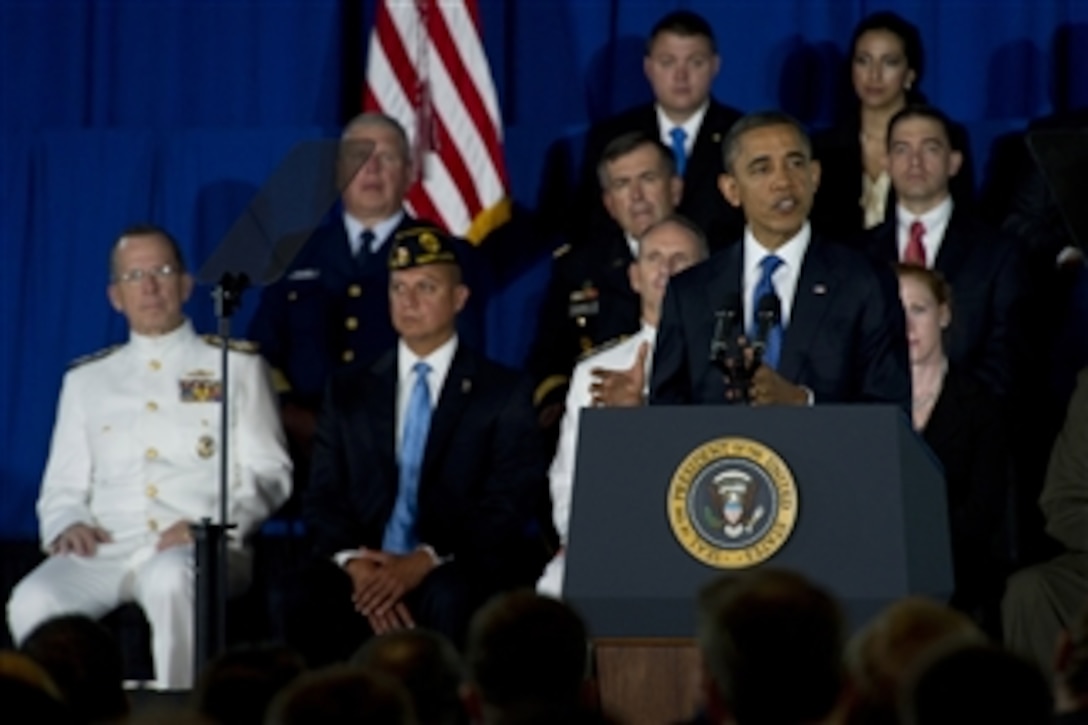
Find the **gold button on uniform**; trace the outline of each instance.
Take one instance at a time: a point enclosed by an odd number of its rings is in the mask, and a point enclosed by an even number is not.
[[[348,289],[348,295],[351,297],[356,298],[361,296],[361,286],[357,284],[351,284]]]
[[[146,488],[146,495],[150,498],[156,498],[158,491],[157,487],[153,484],[149,484]]]
[[[155,460],[158,456],[157,449],[153,448],[148,448],[145,455],[148,460]]]
[[[158,406],[156,402],[150,400],[146,405],[146,409],[151,412],[154,412],[158,410]]]
[[[346,329],[354,331],[358,328],[358,318],[353,316],[346,318],[345,323]]]
[[[343,362],[353,362],[355,355],[353,350],[347,350],[342,353],[342,358]]]
[[[161,362],[157,360],[151,360],[149,363],[149,367],[154,371],[158,371],[161,367]]]
[[[153,519],[148,519],[148,527],[150,531],[154,532],[158,532],[158,525],[157,521]]]

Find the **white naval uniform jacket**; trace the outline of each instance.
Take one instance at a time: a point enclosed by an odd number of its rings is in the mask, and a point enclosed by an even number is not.
[[[613,370],[627,370],[635,363],[640,345],[648,341],[650,349],[645,361],[645,379],[648,385],[656,336],[656,328],[643,322],[638,333],[614,345],[606,347],[584,358],[575,366],[568,391],[556,454],[549,471],[550,486],[554,525],[562,543],[567,544],[576,453],[581,411],[592,404],[590,389],[592,381],[591,370],[598,368]],[[565,559],[562,551],[549,564],[538,583],[538,591],[555,596],[560,596]]]
[[[69,526],[80,521],[107,529],[116,543],[153,543],[160,533],[179,520],[199,521],[203,516],[219,521],[221,353],[218,343],[196,336],[188,319],[176,331],[150,338],[132,333],[129,342],[68,370],[63,382],[48,460],[37,506],[42,544],[45,549]],[[235,545],[289,497],[292,467],[267,369],[260,355],[232,349],[229,354],[230,436],[229,521],[238,527],[231,535]]]

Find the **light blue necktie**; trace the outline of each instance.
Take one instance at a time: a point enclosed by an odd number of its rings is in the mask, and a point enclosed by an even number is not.
[[[677,175],[682,177],[685,172],[687,156],[685,146],[687,135],[686,131],[680,127],[674,127],[670,132],[670,136],[672,141],[671,146],[675,161]]]
[[[432,412],[427,376],[431,369],[430,364],[420,361],[412,367],[417,376],[411,392],[406,410],[400,449],[398,494],[391,517],[385,529],[382,546],[384,551],[401,554],[414,550],[418,543],[415,530],[417,515],[419,481]]]
[[[772,280],[773,273],[783,264],[783,260],[775,255],[771,254],[766,256],[760,261],[761,275],[755,287],[751,301],[752,319],[752,327],[749,337],[753,340],[757,338],[759,329],[759,321],[758,317],[760,300],[767,294],[777,295]],[[783,335],[783,329],[781,323],[781,314],[778,319],[767,332],[766,343],[762,358],[765,364],[773,369],[777,369],[781,350]]]

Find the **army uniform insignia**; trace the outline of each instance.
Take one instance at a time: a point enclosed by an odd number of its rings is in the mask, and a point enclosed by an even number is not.
[[[220,380],[201,376],[194,376],[179,380],[180,401],[184,403],[195,403],[222,402],[222,385]]]
[[[203,459],[208,459],[215,455],[216,450],[215,439],[210,435],[203,435],[197,440],[196,451],[198,456]]]
[[[395,257],[392,265],[397,268],[400,268],[408,266],[410,259],[410,251],[405,247],[398,247],[395,251]]]
[[[771,558],[785,544],[793,530],[798,514],[798,492],[792,473],[779,455],[764,444],[746,438],[728,437],[711,441],[698,447],[687,456],[674,473],[667,496],[667,514],[672,531],[680,544],[692,557],[708,565],[723,569],[738,569],[750,567]]]

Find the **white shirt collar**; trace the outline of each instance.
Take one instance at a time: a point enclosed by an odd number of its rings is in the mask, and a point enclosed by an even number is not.
[[[751,297],[761,275],[760,263],[764,257],[774,253],[783,261],[772,277],[773,283],[780,300],[783,326],[788,325],[801,268],[804,258],[811,241],[811,227],[807,220],[798,232],[778,249],[772,251],[763,246],[752,234],[750,227],[746,227],[743,242],[743,287],[744,295],[742,304],[745,311],[746,329],[750,329],[754,312]]]
[[[369,248],[370,253],[376,252],[382,247],[392,232],[403,220],[405,213],[402,208],[391,216],[368,228],[376,235]],[[356,254],[360,243],[360,235],[367,227],[360,221],[345,211],[343,215],[344,224],[352,254]]]
[[[670,134],[673,128],[678,127],[682,128],[686,133],[685,142],[685,153],[690,156],[696,138],[709,107],[709,97],[688,119],[681,124],[677,124],[668,117],[660,104],[655,104],[656,113],[660,137],[665,146],[671,148],[672,140]]]
[[[398,340],[398,401],[403,397],[406,403],[407,397],[406,393],[414,383],[415,377],[414,365],[418,362],[423,361],[430,365],[431,369],[428,375],[432,406],[436,405],[458,344],[458,337],[456,333],[444,343],[425,357],[420,357],[411,351],[403,340]]]
[[[950,194],[944,200],[920,216],[914,214],[898,203],[896,211],[897,221],[897,239],[898,259],[903,258],[909,239],[911,225],[916,221],[921,221],[926,230],[923,239],[923,245],[926,251],[926,265],[932,268],[938,254],[953,211],[953,201]]]
[[[143,335],[130,330],[129,341],[133,350],[140,354],[148,354],[161,355],[166,351],[182,343],[195,338],[196,334],[192,327],[191,321],[184,317],[182,322],[176,329],[161,335]]]

